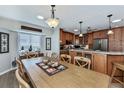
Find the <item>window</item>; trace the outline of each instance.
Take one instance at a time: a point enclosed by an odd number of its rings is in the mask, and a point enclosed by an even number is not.
[[[20,51],[23,45],[24,49],[24,50],[28,50],[30,46],[31,45],[32,45],[32,49],[35,51],[40,50],[41,46],[41,42],[40,44],[41,40],[41,36],[37,35],[30,34],[20,33],[19,34],[19,49]]]

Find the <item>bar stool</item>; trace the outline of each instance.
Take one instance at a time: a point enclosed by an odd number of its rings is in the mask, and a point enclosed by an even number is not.
[[[86,67],[86,65],[88,69],[90,69],[91,61],[89,58],[79,56],[75,56],[74,59],[74,63],[76,66],[76,62],[79,66]],[[84,63],[84,64],[83,65],[83,63]]]
[[[124,62],[116,63],[118,62],[113,62],[112,65],[113,63],[113,68],[111,76],[110,83],[111,84],[113,79],[123,85],[124,88],[124,82],[121,81],[114,77],[115,73],[117,69],[124,71]]]
[[[61,54],[60,56],[62,61],[66,62],[71,63],[71,56],[66,54]]]

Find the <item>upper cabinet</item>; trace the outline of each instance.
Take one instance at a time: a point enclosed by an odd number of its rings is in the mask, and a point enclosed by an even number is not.
[[[74,35],[75,37],[74,33],[68,32],[66,32],[62,29],[60,29],[60,38],[61,44],[74,43]]]
[[[108,36],[109,38],[109,51],[121,51],[119,52],[124,51],[124,28],[122,27],[119,28],[114,28],[113,30],[114,34]]]
[[[93,32],[93,39],[98,39],[103,38],[107,38],[107,30],[101,30],[99,31]]]

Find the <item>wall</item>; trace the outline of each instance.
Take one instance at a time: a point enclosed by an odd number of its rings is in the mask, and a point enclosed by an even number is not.
[[[4,29],[0,29],[0,33],[1,32],[9,33],[9,38],[10,36],[9,41],[10,45],[9,46],[9,53],[6,53],[0,54],[0,73],[4,72],[5,70],[5,72],[10,69],[11,69],[11,63],[14,58],[15,57],[17,53],[16,52],[17,49],[16,44],[17,40],[16,42],[17,38],[16,40],[17,36],[17,32],[12,32]]]
[[[60,32],[59,28],[56,28],[52,33],[52,37],[51,35],[52,39],[52,43],[51,48],[52,46],[52,52],[55,52],[59,54],[60,50],[59,52],[60,48]],[[59,46],[59,47],[58,48],[58,46]]]
[[[35,25],[27,23],[16,21],[14,20],[1,17],[0,18],[0,32],[4,32],[9,33],[10,37],[10,52],[8,53],[0,54],[0,75],[4,73],[5,72],[6,72],[12,68],[11,63],[15,58],[17,55],[18,43],[17,39],[18,41],[18,33],[16,32],[21,31],[20,26],[23,25],[34,27],[40,28],[42,29],[42,33],[40,34],[41,36],[41,42],[42,48],[41,46],[41,51],[46,52],[46,37],[51,37],[52,43],[51,51],[54,52],[60,53],[59,52],[59,30],[57,29],[54,30],[56,31],[52,31],[51,29]]]

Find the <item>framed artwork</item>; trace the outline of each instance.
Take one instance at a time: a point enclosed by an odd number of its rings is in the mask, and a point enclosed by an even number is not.
[[[51,38],[46,38],[46,50],[51,50]]]
[[[8,53],[9,51],[9,34],[7,33],[0,32],[0,53]]]

